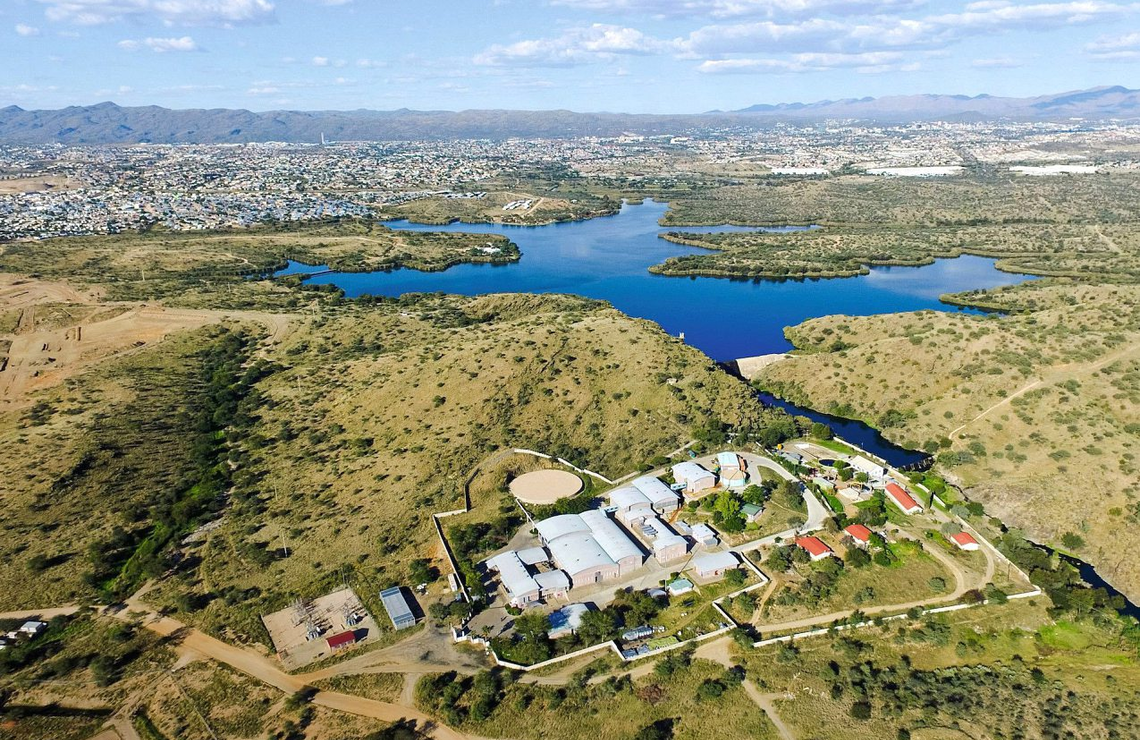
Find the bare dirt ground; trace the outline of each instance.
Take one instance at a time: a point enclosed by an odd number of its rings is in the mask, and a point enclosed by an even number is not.
[[[69,190],[80,186],[80,182],[70,180],[66,177],[50,176],[34,176],[32,177],[22,177],[6,180],[0,180],[0,194],[23,193]]]
[[[0,353],[7,346],[6,354],[0,355],[0,409],[20,408],[31,403],[31,393],[55,386],[101,362],[158,343],[172,334],[228,319],[258,322],[267,328],[269,342],[279,341],[288,330],[289,317],[248,311],[185,310],[140,303],[99,303],[97,294],[80,292],[68,285],[0,273],[0,315],[18,314],[14,332],[0,334]]]

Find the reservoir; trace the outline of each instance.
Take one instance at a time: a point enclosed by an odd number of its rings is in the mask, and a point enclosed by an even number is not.
[[[659,227],[658,222],[668,206],[648,201],[640,205],[623,205],[619,215],[533,227],[455,223],[444,226],[397,221],[386,224],[394,229],[500,234],[517,243],[522,254],[520,262],[504,265],[462,264],[441,272],[423,272],[407,269],[367,273],[327,273],[311,278],[312,283],[334,283],[351,298],[364,294],[395,296],[411,292],[441,292],[470,295],[500,292],[569,293],[607,301],[626,314],[654,321],[674,337],[683,332],[687,342],[719,361],[791,350],[782,329],[811,318],[832,314],[862,315],[926,309],[963,310],[940,302],[940,294],[1016,283],[1026,278],[995,270],[994,259],[966,256],[921,267],[874,267],[868,275],[846,278],[790,280],[670,277],[649,274],[648,267],[676,255],[700,253],[704,250],[672,243],[658,237],[667,231],[711,232],[745,230],[741,227]],[[786,227],[766,230],[789,231],[804,227]]]
[[[672,256],[704,252],[659,238],[666,231],[711,232],[753,230],[748,227],[661,227],[658,222],[667,210],[667,204],[649,201],[639,205],[625,204],[615,216],[532,227],[480,224],[421,225],[399,220],[386,224],[395,229],[500,234],[515,242],[523,253],[519,262],[505,265],[462,264],[437,273],[404,269],[366,273],[325,272],[309,279],[308,283],[337,285],[351,298],[365,294],[393,296],[414,292],[442,292],[469,295],[501,292],[568,293],[604,300],[630,316],[652,320],[673,336],[684,333],[685,341],[720,362],[743,357],[784,352],[792,348],[782,331],[811,318],[834,314],[862,315],[921,310],[968,311],[939,301],[941,294],[1013,284],[1027,277],[997,271],[994,259],[969,256],[940,260],[923,267],[873,267],[869,274],[848,278],[785,280],[658,276],[648,272],[648,267]],[[829,419],[811,411],[781,404],[793,412],[830,422],[840,435],[897,465],[907,465],[924,456],[891,445],[873,429],[858,422]],[[318,271],[293,264],[287,269],[292,273]],[[777,227],[765,231],[788,232],[807,227]]]

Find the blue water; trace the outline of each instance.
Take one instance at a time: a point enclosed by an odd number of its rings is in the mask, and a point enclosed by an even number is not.
[[[866,275],[843,279],[775,280],[656,276],[646,268],[671,256],[705,252],[658,238],[667,231],[734,231],[755,229],[728,226],[663,229],[658,223],[668,205],[649,201],[639,205],[625,205],[615,216],[535,227],[477,224],[423,225],[402,221],[388,223],[394,229],[502,234],[518,244],[522,254],[520,262],[505,265],[467,264],[431,273],[405,269],[368,273],[327,273],[315,276],[307,282],[338,285],[350,298],[365,294],[392,296],[413,292],[442,292],[471,295],[499,292],[570,293],[608,301],[625,314],[655,321],[673,336],[683,332],[687,342],[717,361],[788,351],[792,347],[783,334],[784,327],[829,314],[865,315],[926,309],[968,311],[939,302],[940,294],[1012,284],[1027,278],[997,271],[993,259],[966,256],[921,267],[875,267]],[[859,422],[838,419],[780,402],[788,410],[830,423],[841,436],[901,467],[923,459],[922,453],[903,450],[885,440],[876,430]],[[321,268],[290,265],[290,272],[317,272]],[[765,231],[790,232],[810,227],[780,227]]]
[[[534,227],[455,223],[445,226],[390,222],[391,228],[424,231],[453,231],[501,234],[517,243],[522,253],[520,262],[505,265],[465,264],[431,274],[407,269],[372,273],[328,273],[312,278],[311,283],[334,283],[352,298],[365,293],[394,296],[410,292],[443,292],[470,295],[498,292],[570,293],[606,300],[628,315],[654,320],[673,336],[683,332],[687,342],[718,361],[785,351],[791,348],[782,330],[812,317],[834,314],[860,315],[925,309],[958,310],[938,301],[940,294],[1021,282],[1026,278],[996,271],[993,259],[966,256],[921,267],[875,267],[868,275],[849,278],[781,281],[700,277],[671,277],[651,275],[646,268],[671,256],[705,252],[658,238],[668,230],[716,231],[740,230],[748,227],[701,227],[664,229],[657,224],[667,205],[649,201],[640,205],[625,205],[616,216]],[[790,231],[805,227],[786,227],[769,230]]]
[[[796,405],[765,392],[758,392],[757,397],[766,405],[781,408],[793,415],[808,417],[811,421],[823,423],[829,426],[836,436],[874,454],[900,470],[910,470],[929,460],[930,456],[924,452],[905,448],[895,444],[883,437],[880,431],[860,421],[834,416],[808,408]]]
[[[289,260],[287,267],[272,273],[276,277],[301,274],[311,274],[328,271],[329,267],[326,265],[311,265]]]

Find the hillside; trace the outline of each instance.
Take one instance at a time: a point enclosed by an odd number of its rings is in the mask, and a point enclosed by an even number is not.
[[[236,285],[241,296],[234,299],[236,305],[253,300],[243,276],[269,273],[285,267],[288,260],[349,272],[385,270],[401,267],[434,272],[461,263],[507,263],[519,260],[519,247],[500,235],[394,230],[373,219],[346,219],[326,222],[294,223],[221,231],[190,231],[172,232],[156,228],[145,232],[9,243],[0,246],[0,269],[12,273],[32,274],[82,285],[98,285],[111,300],[167,299],[184,304],[195,302],[191,296],[200,291],[211,295],[205,306],[217,306],[223,287]]]
[[[799,351],[794,358],[768,366],[758,383],[779,395],[836,414],[864,419],[880,427],[890,439],[937,454],[937,468],[960,483],[968,494],[1009,525],[1024,528],[1031,538],[1071,551],[1096,565],[1101,574],[1134,598],[1140,593],[1140,566],[1129,554],[1140,542],[1136,527],[1140,517],[1136,455],[1140,434],[1140,289],[1134,284],[1087,284],[1056,280],[1044,280],[955,298],[1018,312],[1005,317],[926,312],[858,318],[835,316],[809,321],[786,332]]]
[[[840,118],[894,121],[1015,118],[1026,120],[1133,118],[1140,116],[1140,92],[1117,86],[1022,98],[951,95],[924,95],[759,105],[732,112],[715,111],[701,114],[637,114],[597,112],[498,110],[428,111],[407,110],[301,111],[278,110],[262,112],[228,109],[173,110],[157,106],[123,107],[110,102],[51,110],[25,110],[13,105],[0,109],[0,141],[16,144],[68,143],[73,144],[140,143],[238,143],[262,141],[319,142],[323,134],[328,140],[402,140],[511,137],[554,138],[585,136],[666,135],[709,127],[763,127],[782,120]]]
[[[759,115],[781,115],[796,117],[868,118],[886,120],[917,120],[971,118],[991,119],[998,118],[1134,117],[1140,113],[1140,92],[1120,86],[1105,86],[1081,90],[1021,98],[996,96],[984,94],[974,96],[929,94],[889,96],[877,98],[826,100],[808,104],[800,103],[768,105],[755,105],[733,112]]]
[[[216,512],[226,491],[223,524],[190,553],[179,576],[157,596],[185,606],[187,593],[211,604],[185,617],[218,629],[224,623],[248,639],[262,639],[257,616],[268,604],[281,606],[299,593],[315,593],[349,569],[366,585],[406,582],[408,561],[436,555],[429,513],[461,505],[462,482],[479,462],[505,446],[540,448],[615,477],[683,444],[710,422],[757,426],[766,415],[743,384],[649,322],[634,320],[599,302],[561,296],[413,297],[399,301],[343,302],[322,293],[288,310],[289,288],[278,288],[285,313],[147,308],[72,295],[65,301],[20,304],[5,350],[47,345],[60,361],[18,357],[7,373],[27,374],[28,384],[6,387],[0,411],[0,442],[22,454],[5,456],[1,467],[9,536],[0,546],[0,583],[12,608],[95,597],[99,590],[123,596],[166,565],[165,547]],[[225,295],[264,296],[264,287],[240,280]],[[14,281],[9,300],[29,296],[38,283]],[[145,342],[130,343],[130,331],[166,325],[169,338],[155,327]],[[67,351],[80,326],[84,334],[82,358]]]

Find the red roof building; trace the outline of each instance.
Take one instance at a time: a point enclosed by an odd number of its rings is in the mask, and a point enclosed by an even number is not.
[[[330,649],[335,650],[354,644],[357,638],[353,631],[348,631],[325,638]]]
[[[843,529],[844,533],[861,546],[867,546],[870,542],[870,537],[872,533],[867,527],[861,524],[852,524]]]
[[[886,494],[888,499],[904,513],[908,515],[921,512],[923,509],[918,503],[907,491],[893,481],[886,484]]]
[[[813,536],[796,538],[795,544],[799,547],[808,552],[813,562],[820,560],[825,557],[834,556],[834,552],[828,545],[818,538]]]
[[[979,544],[975,538],[965,531],[950,535],[950,539],[956,546],[965,551],[975,551],[979,549]]]

